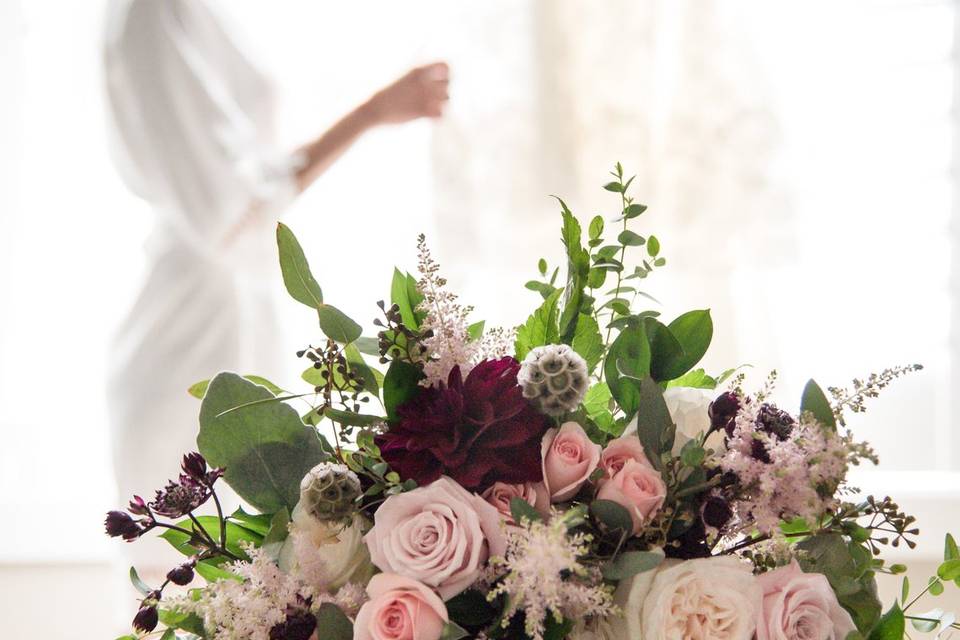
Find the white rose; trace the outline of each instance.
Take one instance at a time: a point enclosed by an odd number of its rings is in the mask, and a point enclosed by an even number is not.
[[[750,640],[754,634],[762,604],[762,590],[754,577],[748,564],[728,555],[684,561],[659,570],[653,579],[642,608],[642,639],[647,640]]]
[[[670,387],[664,391],[663,397],[672,420],[676,426],[676,435],[672,452],[674,456],[678,456],[684,444],[710,428],[710,418],[708,412],[709,407],[715,396],[714,391],[690,387]],[[708,441],[707,445],[715,449],[722,445],[722,433],[713,435]],[[635,418],[625,430],[625,434],[637,433],[637,418]]]
[[[613,632],[610,640],[630,640],[642,637],[643,605],[654,579],[658,572],[679,563],[678,560],[668,559],[655,569],[637,574],[619,582],[614,595],[614,603],[621,609],[621,615],[613,619],[611,624]]]
[[[280,551],[279,562],[281,570],[299,575],[305,582],[323,590],[336,590],[348,582],[366,583],[373,574],[374,568],[363,537],[370,524],[362,515],[356,515],[350,525],[317,520],[298,504],[292,514],[289,534]]]

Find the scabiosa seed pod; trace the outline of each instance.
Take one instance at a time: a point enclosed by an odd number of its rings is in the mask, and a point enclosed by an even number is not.
[[[559,416],[577,408],[585,395],[589,384],[588,373],[586,361],[569,346],[562,345],[547,345],[535,348],[528,353],[522,364],[517,379],[525,397],[535,405],[541,412],[551,416]]]
[[[184,586],[192,582],[194,575],[194,570],[191,563],[184,563],[170,570],[166,576],[171,582],[179,586]]]
[[[158,624],[159,618],[157,609],[153,606],[142,606],[137,613],[132,623],[134,628],[139,631],[147,633],[152,632]]]
[[[360,481],[356,474],[343,464],[324,462],[311,469],[301,481],[300,494],[300,504],[312,515],[322,521],[341,521],[349,520],[356,510],[355,501],[362,493]]]
[[[127,541],[132,541],[138,538],[143,530],[142,528],[128,513],[120,511],[109,511],[105,520],[105,529],[108,536],[115,537],[121,537]]]

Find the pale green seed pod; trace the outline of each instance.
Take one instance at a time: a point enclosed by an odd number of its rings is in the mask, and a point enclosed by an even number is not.
[[[589,378],[586,361],[569,346],[560,344],[541,346],[530,351],[522,363],[518,378],[524,397],[531,401],[541,412],[551,416],[558,416],[577,409],[585,394],[589,385]]]

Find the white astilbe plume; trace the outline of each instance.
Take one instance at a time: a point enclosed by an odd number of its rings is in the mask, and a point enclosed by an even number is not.
[[[224,567],[241,580],[223,579],[210,584],[199,592],[197,601],[188,596],[175,597],[170,602],[175,611],[194,614],[201,618],[208,635],[219,640],[269,640],[270,629],[285,621],[288,607],[295,607],[308,601],[314,612],[326,601],[341,607],[347,615],[354,615],[364,600],[364,592],[358,585],[347,584],[334,595],[317,590],[293,575],[285,573],[260,549],[250,547],[245,549],[250,558],[250,562],[236,562]]]
[[[439,265],[433,260],[424,235],[418,237],[418,269],[421,276],[417,283],[417,289],[424,297],[417,309],[426,315],[419,328],[430,336],[422,340],[426,351],[423,365],[424,379],[420,382],[424,387],[446,382],[453,368],[459,366],[461,374],[465,377],[476,364],[484,360],[513,355],[514,330],[491,329],[478,341],[471,341],[469,334],[469,315],[473,308],[459,305],[458,296],[446,289],[447,280],[439,275]]]
[[[552,616],[556,621],[608,616],[617,613],[610,589],[604,586],[598,572],[581,564],[579,559],[589,553],[591,536],[583,533],[569,534],[566,523],[557,513],[549,523],[524,520],[520,526],[509,527],[507,531],[507,550],[504,558],[493,557],[490,561],[492,571],[507,571],[506,575],[488,595],[490,601],[501,595],[506,595],[509,604],[503,619],[504,628],[517,611],[523,610],[525,614],[525,633],[534,640],[543,640],[547,616]]]

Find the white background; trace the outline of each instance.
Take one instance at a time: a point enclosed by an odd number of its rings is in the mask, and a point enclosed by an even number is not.
[[[718,326],[719,353],[709,365],[752,363],[757,371],[780,369],[784,404],[790,405],[808,376],[833,385],[895,363],[923,362],[926,371],[892,388],[856,426],[881,452],[884,473],[863,478],[864,485],[902,497],[920,512],[934,554],[944,529],[957,525],[960,455],[955,396],[957,285],[952,283],[955,171],[955,6],[948,2],[824,2],[742,2],[741,34],[755,50],[781,134],[774,166],[788,210],[789,250],[767,264],[754,244],[740,245],[744,266],[730,270],[722,288],[698,288],[696,278],[666,278],[656,291],[671,307],[733,307],[731,325]],[[114,504],[108,460],[104,366],[108,339],[132,298],[142,271],[142,243],[150,227],[150,212],[123,189],[110,164],[99,80],[99,2],[0,0],[0,358],[0,564],[0,612],[18,617],[47,595],[24,596],[31,586],[52,589],[93,613],[96,633],[69,634],[69,614],[42,637],[86,637],[113,632],[108,563],[117,547],[102,536],[102,512]],[[357,319],[372,317],[372,301],[384,296],[393,264],[413,266],[415,232],[431,232],[452,213],[436,204],[438,161],[456,166],[457,158],[437,156],[438,140],[455,125],[470,127],[470,111],[456,96],[498,96],[519,80],[508,66],[491,76],[458,75],[455,65],[451,121],[436,131],[428,124],[375,132],[355,148],[301,200],[287,218],[305,244],[328,294]],[[376,3],[353,9],[336,3],[243,1],[228,5],[284,90],[283,132],[292,145],[310,136],[406,67],[438,57],[486,56],[489,51],[454,46],[464,25],[438,3]],[[500,322],[519,322],[536,300],[521,289],[539,254],[514,259],[529,270],[513,275],[509,294],[476,284],[454,268],[453,284],[471,292],[470,304]],[[314,338],[297,305],[281,303],[292,347]],[[445,263],[457,263],[461,247],[442,234],[436,250]],[[490,149],[482,140],[460,150],[464,157],[493,157],[510,149]],[[670,255],[672,262],[697,262],[708,276],[709,257]],[[357,275],[355,282],[333,277],[348,260]],[[522,313],[503,307],[504,297],[525,301]],[[555,223],[542,230],[557,255]],[[482,192],[464,199],[463,208],[481,207]],[[666,225],[664,247],[684,232]],[[595,183],[602,183],[605,166],[598,166]]]

